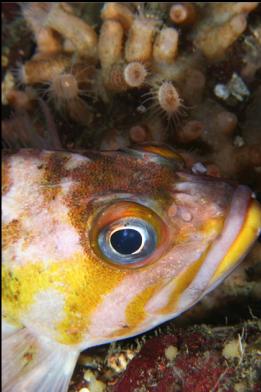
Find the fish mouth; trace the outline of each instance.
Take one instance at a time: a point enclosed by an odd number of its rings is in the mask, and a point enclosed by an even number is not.
[[[195,303],[206,294],[214,289],[226,276],[230,274],[243,259],[250,248],[254,243],[258,236],[261,230],[261,205],[254,199],[251,191],[248,187],[240,185],[235,189],[227,216],[225,220],[223,229],[220,235],[211,246],[206,255],[206,256],[193,280],[181,295],[177,305],[178,311],[182,311]]]

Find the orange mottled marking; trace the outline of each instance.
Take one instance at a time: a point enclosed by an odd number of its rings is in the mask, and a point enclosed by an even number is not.
[[[12,185],[12,182],[10,174],[10,163],[8,159],[4,158],[2,162],[2,166],[1,170],[2,176],[2,195],[5,195],[10,189]]]
[[[10,222],[6,224],[3,225],[2,230],[2,245],[5,250],[8,246],[14,245],[13,244],[18,241],[21,236],[21,229],[22,231],[21,223],[19,220],[15,219]]]
[[[41,185],[46,205],[52,200],[54,200],[61,190],[61,179],[65,177],[68,173],[65,167],[66,162],[68,161],[69,157],[63,154],[52,153],[51,155],[47,157],[47,161],[42,163],[44,164],[37,168],[40,170],[42,169],[44,170],[42,179],[41,180]]]
[[[71,177],[74,184],[71,190],[67,196],[65,202],[69,210],[70,221],[79,234],[81,243],[86,253],[90,252],[90,245],[88,229],[88,222],[90,222],[90,217],[98,213],[97,200],[101,197],[121,192],[122,193],[133,194],[137,197],[144,195],[153,199],[163,201],[166,206],[170,201],[169,195],[166,190],[163,195],[162,189],[167,190],[170,186],[170,179],[173,174],[172,170],[154,163],[141,160],[122,154],[111,154],[111,156],[102,155],[87,164],[83,164],[80,168],[74,169],[70,172]],[[95,196],[95,203],[88,198]]]

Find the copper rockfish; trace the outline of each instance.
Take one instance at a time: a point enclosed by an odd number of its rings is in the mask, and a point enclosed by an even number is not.
[[[257,237],[261,226],[261,211],[250,190],[246,187],[212,177],[194,174],[187,169],[180,155],[166,147],[149,146],[125,151],[101,153],[91,152],[73,153],[57,151],[23,150],[6,154],[3,159],[3,227],[3,264],[2,268],[3,290],[3,391],[50,392],[66,391],[79,354],[84,349],[141,333],[179,315],[198,301],[226,277],[244,256]]]

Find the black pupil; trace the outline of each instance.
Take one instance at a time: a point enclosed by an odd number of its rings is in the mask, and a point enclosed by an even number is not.
[[[127,229],[122,229],[117,231],[112,234],[110,239],[112,247],[119,253],[122,254],[126,255],[131,254],[138,250],[140,247],[142,243],[142,237],[139,231],[129,228]]]

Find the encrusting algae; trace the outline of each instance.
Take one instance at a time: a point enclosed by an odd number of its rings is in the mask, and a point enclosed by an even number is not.
[[[256,245],[246,260],[225,283],[195,306],[196,302],[221,282],[246,253],[258,234],[260,227],[260,208],[254,198],[261,190],[260,88],[256,82],[260,77],[261,20],[260,3],[37,3],[3,4],[2,100],[3,106],[3,147],[14,149],[6,154],[3,161],[3,283],[4,337],[3,391],[93,391],[124,392],[173,390],[203,392],[211,390],[259,390],[253,343],[235,326],[232,332],[203,328],[202,321],[212,322],[213,313],[220,315],[217,323],[223,324],[225,318],[238,322],[243,318],[258,317],[260,245]],[[184,331],[174,329],[162,332],[138,353],[146,337],[138,338],[136,347],[131,342],[112,344],[109,351],[104,347],[93,349],[95,361],[83,364],[84,353],[70,383],[71,376],[81,350],[136,335],[191,309],[175,321]],[[230,341],[242,343],[241,358],[228,358],[222,354]],[[243,325],[256,337],[258,325],[253,321]],[[122,235],[136,239],[127,246]],[[190,369],[201,369],[192,376]],[[239,368],[232,373],[237,359]],[[157,358],[150,354],[151,350],[159,354]],[[249,187],[235,185],[234,180]],[[211,345],[219,348],[214,353]],[[194,322],[199,325],[186,328]],[[209,381],[203,386],[203,377]],[[139,373],[144,367],[150,370]]]

